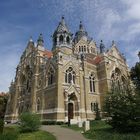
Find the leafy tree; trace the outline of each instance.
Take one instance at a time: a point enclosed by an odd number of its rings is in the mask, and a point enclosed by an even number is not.
[[[137,62],[135,66],[131,68],[131,78],[134,83],[135,87],[136,85],[136,90],[140,92],[140,62]]]
[[[115,91],[113,90],[109,92],[107,98],[106,96],[105,105],[105,110],[107,113],[108,117],[110,117],[107,122],[108,123],[115,129],[122,132],[131,132],[135,131],[135,132],[140,130],[140,95],[136,93],[130,88],[126,88],[125,91]]]
[[[33,113],[25,112],[26,113],[22,113],[19,118],[20,122],[20,126],[19,127],[22,133],[23,132],[30,132],[37,131],[39,128],[41,124],[40,119],[38,115]]]
[[[6,106],[8,98],[8,94],[1,94],[0,97],[0,133],[4,132],[3,131],[4,123],[4,117],[6,109]]]

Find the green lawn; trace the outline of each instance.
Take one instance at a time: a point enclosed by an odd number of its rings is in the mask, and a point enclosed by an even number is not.
[[[0,134],[0,140],[56,140],[56,138],[51,134],[45,131],[40,131],[40,130],[35,132],[29,133],[20,133],[17,127],[15,125],[14,127],[12,126],[10,127],[6,127],[4,130],[3,134]]]
[[[122,134],[119,133],[113,130],[112,127],[107,124],[103,121],[91,121],[90,124],[91,128],[90,126],[91,129],[88,131],[82,134],[85,136],[85,137],[91,140],[140,140],[140,132],[135,134],[134,133]],[[62,127],[66,127],[72,129],[76,131],[82,131],[85,129],[81,128],[77,128],[79,127],[76,125],[72,125],[69,127],[65,125]]]

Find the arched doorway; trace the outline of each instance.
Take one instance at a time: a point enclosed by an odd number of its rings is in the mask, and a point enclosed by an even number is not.
[[[73,103],[68,103],[68,117],[69,119],[73,119],[74,114],[73,109],[74,111],[73,107]]]

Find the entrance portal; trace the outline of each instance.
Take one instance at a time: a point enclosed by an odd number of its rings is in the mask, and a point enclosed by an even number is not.
[[[69,119],[73,119],[73,114],[74,116],[73,111],[73,103],[68,103],[68,117]]]

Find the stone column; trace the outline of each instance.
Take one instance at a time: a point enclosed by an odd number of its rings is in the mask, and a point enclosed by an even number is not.
[[[66,100],[64,101],[65,107],[65,122],[68,122],[68,100]]]

